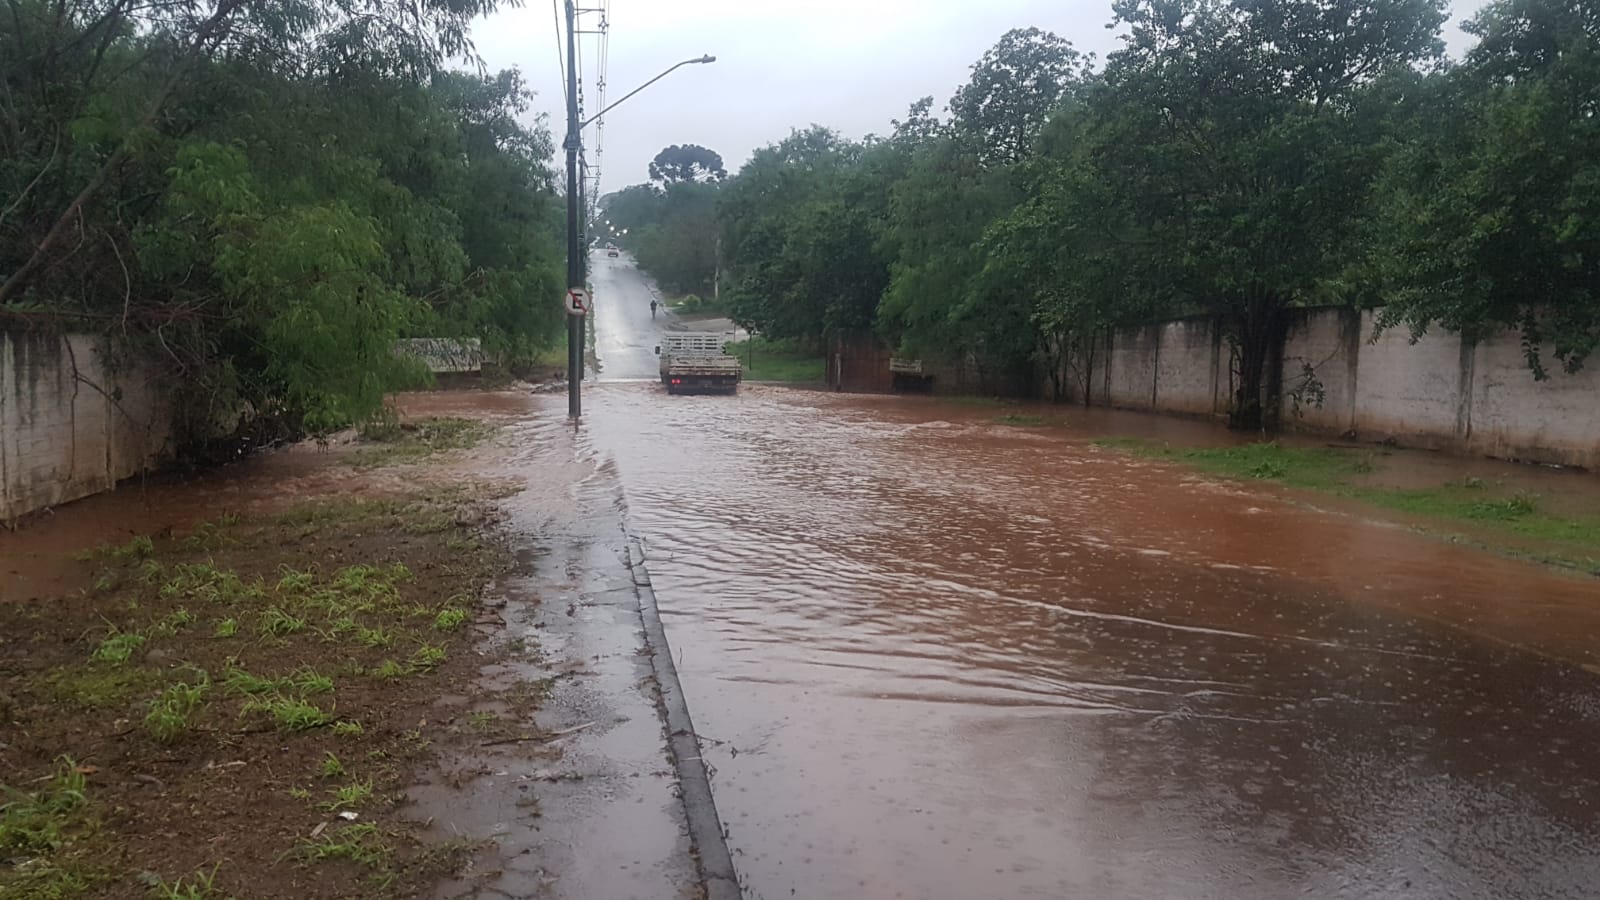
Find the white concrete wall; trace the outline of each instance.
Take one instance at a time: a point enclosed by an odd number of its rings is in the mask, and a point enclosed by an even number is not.
[[[1223,397],[1219,406],[1217,392],[1217,355],[1225,355],[1225,350],[1217,340],[1212,321],[1205,319],[1190,319],[1165,323],[1159,330],[1160,351],[1156,368],[1156,406],[1162,409],[1190,415],[1209,415],[1226,408],[1227,397]]]
[[[1390,438],[1407,445],[1444,449],[1457,442],[1463,433],[1470,410],[1470,375],[1463,374],[1463,359],[1470,360],[1471,353],[1463,354],[1462,340],[1457,335],[1434,328],[1414,342],[1406,328],[1391,328],[1371,340],[1376,314],[1363,313],[1362,334],[1370,336],[1360,349],[1355,400],[1355,430],[1360,434]]]
[[[1155,405],[1157,387],[1156,383],[1162,326],[1154,325],[1118,331],[1107,356],[1105,384],[1108,405],[1121,408],[1150,409]]]
[[[1518,333],[1508,332],[1475,346],[1471,366],[1471,404],[1466,443],[1470,450],[1492,456],[1562,463],[1600,469],[1600,359],[1593,359],[1577,374],[1565,374],[1557,360],[1545,358],[1548,380],[1537,382],[1526,364]]]
[[[1404,327],[1374,336],[1376,313],[1340,309],[1298,310],[1284,347],[1282,422],[1288,428],[1334,434],[1353,432],[1359,440],[1392,440],[1405,445],[1600,469],[1600,357],[1576,375],[1567,375],[1551,360],[1547,381],[1535,381],[1523,358],[1519,334],[1509,330],[1473,346],[1439,328],[1414,341]],[[1211,321],[1188,319],[1116,331],[1099,372],[1105,385],[1094,390],[1094,401],[1109,406],[1193,415],[1224,416],[1232,393],[1227,341],[1215,339]],[[1320,407],[1303,404],[1297,416],[1287,393],[1304,382],[1304,365],[1311,366],[1325,393]]]
[[[1309,310],[1297,317],[1287,336],[1283,357],[1283,394],[1280,407],[1280,420],[1286,427],[1342,433],[1355,427],[1356,396],[1361,345],[1364,338],[1362,314],[1354,310]],[[1321,406],[1302,401],[1297,409],[1290,392],[1307,386],[1305,366],[1310,367],[1323,392]],[[1303,400],[1309,400],[1306,391],[1301,391]]]
[[[100,355],[98,338],[80,335],[61,336],[0,332],[0,522],[114,487],[121,480],[152,468],[171,453],[171,407],[151,383],[149,367],[125,363],[113,367]]]

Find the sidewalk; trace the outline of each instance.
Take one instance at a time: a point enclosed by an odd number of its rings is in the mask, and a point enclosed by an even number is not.
[[[409,792],[435,838],[491,838],[495,846],[438,892],[443,897],[640,898],[737,898],[738,889],[649,586],[625,533],[622,491],[611,466],[593,458],[565,425],[544,408],[507,428],[513,455],[504,471],[523,487],[501,503],[515,568],[492,587],[478,628],[486,661],[474,697],[441,697],[454,716],[501,715],[509,708],[502,698],[532,691],[540,696],[540,710],[519,738],[485,740],[475,752],[451,761],[435,779]]]

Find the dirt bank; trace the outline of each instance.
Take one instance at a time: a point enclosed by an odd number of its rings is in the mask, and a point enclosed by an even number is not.
[[[539,686],[509,686],[493,712],[440,709],[437,697],[472,690],[481,666],[480,599],[509,557],[496,528],[493,501],[504,488],[467,475],[460,458],[490,427],[456,420],[391,431],[383,442],[296,450],[191,483],[97,497],[16,535],[0,536],[8,596],[0,613],[0,895],[26,897],[237,896],[299,898],[417,895],[463,865],[486,834],[426,838],[402,791],[465,747],[497,739],[539,743],[545,737],[511,723],[528,721],[541,698]]]

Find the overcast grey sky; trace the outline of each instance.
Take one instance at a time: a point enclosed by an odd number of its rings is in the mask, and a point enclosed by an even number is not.
[[[615,100],[677,61],[710,53],[719,59],[713,65],[684,67],[622,105],[607,117],[602,174],[603,192],[646,180],[648,162],[668,144],[697,143],[721,152],[731,173],[757,148],[784,138],[792,128],[822,123],[856,139],[868,133],[885,134],[913,100],[931,93],[940,109],[980,55],[1010,28],[1035,26],[1056,32],[1101,59],[1119,43],[1105,25],[1112,18],[1108,0],[627,0],[611,0],[610,99]],[[519,66],[538,93],[537,108],[548,113],[558,144],[565,126],[555,16],[551,0],[525,0],[524,8],[501,11],[476,26],[473,37],[491,70]],[[1453,55],[1471,43],[1457,26],[1486,0],[1452,0],[1455,17],[1445,28]],[[591,37],[585,46],[584,74],[590,111],[594,112],[595,46]],[[579,5],[599,6],[598,0],[580,0]],[[585,137],[593,158],[593,132]]]

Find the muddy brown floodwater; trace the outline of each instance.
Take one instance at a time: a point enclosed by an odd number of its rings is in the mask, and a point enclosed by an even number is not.
[[[1571,898],[1600,896],[1600,676],[1600,585],[1347,515],[1336,515],[1091,446],[1089,431],[994,426],[994,411],[924,400],[850,398],[749,385],[735,398],[666,398],[655,385],[609,384],[587,390],[586,451],[618,465],[633,529],[645,540],[657,594],[748,898],[868,898]]]

